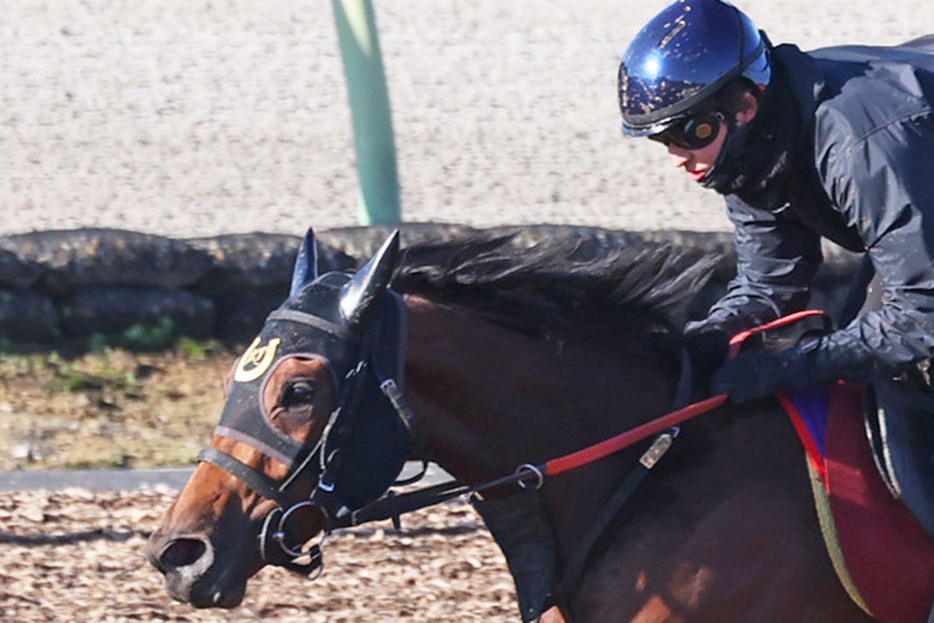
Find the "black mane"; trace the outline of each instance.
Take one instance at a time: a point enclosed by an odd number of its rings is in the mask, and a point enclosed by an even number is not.
[[[423,244],[406,248],[393,280],[393,289],[399,292],[419,294],[436,301],[469,307],[517,329],[549,331],[587,327],[630,327],[656,323],[681,326],[686,305],[700,291],[710,274],[716,258],[653,243],[611,247],[596,254],[579,239],[549,239],[530,247],[519,246],[514,236],[475,237],[434,244]]]

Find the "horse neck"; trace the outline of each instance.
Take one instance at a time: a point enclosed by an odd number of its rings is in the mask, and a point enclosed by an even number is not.
[[[512,331],[463,308],[442,305],[413,295],[406,296],[410,321],[406,372],[408,397],[418,416],[432,458],[454,475],[469,483],[507,475],[524,462],[537,464],[590,445],[665,412],[672,399],[677,372],[673,365],[663,366],[643,335],[606,341],[580,338],[546,339]],[[607,486],[615,482],[618,470],[612,460],[604,462]],[[602,476],[589,469],[589,490],[595,494]]]
[[[704,599],[705,615],[715,613],[719,603],[747,603],[751,594],[769,593],[760,600],[769,608],[782,603],[785,612],[803,611],[830,595],[830,583],[844,600],[824,552],[799,444],[792,428],[771,402],[722,408],[686,423],[677,443],[631,501],[632,513],[620,513],[603,537],[569,602],[578,621],[622,620],[620,613],[631,612],[648,598],[631,579],[645,576],[668,594],[692,594],[694,574],[683,570],[696,568],[716,580],[709,599]],[[652,345],[635,335],[618,341],[546,340],[512,332],[465,310],[409,296],[410,324],[407,360],[407,396],[416,412],[432,458],[461,480],[471,484],[510,474],[521,463],[540,463],[599,441],[669,411],[677,375],[672,366],[651,357]],[[608,498],[637,462],[635,451],[626,451],[547,480],[542,492],[561,563],[571,558]],[[792,617],[739,608],[736,620],[788,620]],[[818,580],[802,586],[788,570],[790,564],[815,575]],[[722,612],[699,620],[735,620]],[[776,571],[784,572],[783,581],[775,582]],[[748,555],[754,543],[756,556]]]

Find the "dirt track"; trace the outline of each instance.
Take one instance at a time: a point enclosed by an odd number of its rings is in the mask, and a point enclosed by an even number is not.
[[[513,585],[499,550],[465,502],[416,513],[404,523],[405,533],[395,534],[387,523],[332,538],[325,546],[326,573],[313,582],[279,569],[264,569],[249,586],[245,602],[237,609],[198,611],[170,599],[162,589],[160,577],[141,556],[146,538],[173,497],[165,492],[99,493],[76,490],[52,494],[40,492],[0,494],[0,620],[21,623],[81,621],[85,623],[135,621],[290,621],[308,623],[386,623],[409,620],[423,622],[471,621],[493,623],[517,620]]]

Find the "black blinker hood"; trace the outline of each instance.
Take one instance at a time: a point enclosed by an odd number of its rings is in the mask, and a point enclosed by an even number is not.
[[[364,322],[363,333],[353,330],[342,317],[339,306],[342,288],[351,278],[346,274],[329,273],[308,284],[271,314],[259,335],[238,361],[230,390],[216,434],[237,440],[254,447],[292,469],[305,457],[308,449],[276,427],[270,420],[262,404],[263,387],[270,373],[282,359],[291,356],[317,357],[328,363],[342,399],[344,379],[363,357],[368,357],[380,377],[394,379],[399,387],[403,388],[401,363],[405,344],[405,308],[397,294],[388,290],[381,295],[368,322]]]

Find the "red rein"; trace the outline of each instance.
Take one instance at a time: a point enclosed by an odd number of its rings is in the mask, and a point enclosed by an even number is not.
[[[720,395],[690,405],[591,446],[578,451],[549,461],[545,464],[544,475],[548,476],[562,473],[577,468],[615,453],[652,435],[716,408],[723,404],[729,397],[725,395]]]
[[[692,404],[596,444],[570,454],[550,460],[544,464],[543,475],[547,476],[559,474],[582,466],[624,449],[657,433],[717,408],[728,400],[728,395],[719,395]],[[730,340],[731,348],[729,358],[735,357],[744,341],[752,335],[770,329],[786,325],[810,316],[826,316],[824,312],[817,310],[806,310],[783,317],[771,322],[737,334]]]

